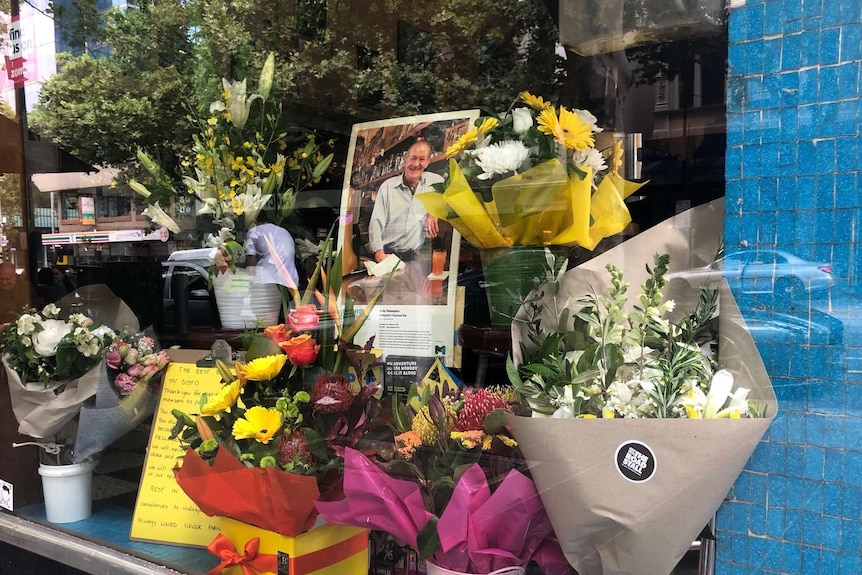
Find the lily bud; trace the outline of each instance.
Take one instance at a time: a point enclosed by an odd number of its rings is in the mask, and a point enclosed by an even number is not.
[[[140,195],[145,198],[150,197],[151,193],[146,186],[135,180],[130,180],[129,185],[134,191]]]
[[[258,93],[262,96],[264,100],[268,99],[273,84],[274,68],[274,62],[275,56],[273,52],[270,52],[261,71],[258,87]]]

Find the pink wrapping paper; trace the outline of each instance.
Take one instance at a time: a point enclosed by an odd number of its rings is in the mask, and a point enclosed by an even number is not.
[[[553,530],[532,480],[515,470],[510,471],[492,495],[481,466],[474,464],[462,475],[437,525],[441,546],[433,558],[434,564],[452,570],[474,573],[487,573],[505,567],[526,565],[531,558],[537,561],[547,575],[573,573],[553,536]],[[433,515],[426,510],[417,484],[392,478],[359,452],[348,448],[345,452],[344,500],[333,502],[316,502],[317,509],[328,522],[348,524],[383,531],[405,541],[418,550],[417,535]]]

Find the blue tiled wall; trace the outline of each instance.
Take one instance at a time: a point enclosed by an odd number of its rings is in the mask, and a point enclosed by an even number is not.
[[[767,310],[778,322],[790,317],[800,327],[781,340],[759,337],[757,341],[779,401],[779,413],[717,515],[717,575],[767,574],[844,575],[862,574],[862,293],[862,249],[856,249],[856,236],[862,232],[862,140],[860,136],[860,61],[862,57],[862,0],[749,0],[729,11],[729,30],[727,190],[726,246],[744,245],[783,250],[806,260],[831,264],[835,284],[828,294],[773,295],[743,302],[743,313]]]

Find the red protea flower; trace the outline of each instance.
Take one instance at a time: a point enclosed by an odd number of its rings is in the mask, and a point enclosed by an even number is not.
[[[302,430],[297,429],[288,435],[284,435],[278,449],[278,454],[279,460],[282,465],[286,465],[291,463],[309,466],[313,463],[313,456],[309,450],[306,435]]]
[[[331,373],[325,373],[318,377],[315,383],[312,395],[312,404],[315,410],[322,413],[336,413],[347,410],[354,398],[349,381],[345,376]]]
[[[466,397],[464,404],[459,412],[456,427],[456,431],[482,430],[485,418],[495,409],[504,409],[511,412],[509,405],[500,397],[484,389],[480,389]]]

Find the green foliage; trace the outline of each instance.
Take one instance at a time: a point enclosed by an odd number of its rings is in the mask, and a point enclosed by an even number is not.
[[[716,313],[716,293],[705,289],[701,294],[699,306],[688,314],[677,326],[664,317],[672,308],[672,302],[663,301],[662,291],[670,259],[667,254],[656,254],[653,267],[646,266],[649,276],[643,284],[631,311],[626,311],[628,285],[616,265],[606,266],[610,277],[607,296],[594,293],[558,302],[560,275],[548,273],[551,280],[536,297],[527,302],[527,341],[521,343],[522,362],[517,367],[510,358],[507,363],[507,373],[512,384],[529,403],[534,412],[545,415],[565,413],[568,417],[682,417],[686,413],[680,401],[693,385],[708,389],[714,368],[712,356],[700,347],[716,339],[712,321]],[[548,320],[553,327],[544,327]]]

